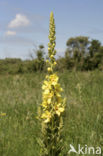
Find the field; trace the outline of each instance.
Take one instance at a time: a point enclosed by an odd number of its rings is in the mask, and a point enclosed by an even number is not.
[[[10,75],[0,75],[0,156],[38,156],[40,151],[39,147],[37,143],[37,139],[40,134],[40,129],[37,118],[37,109],[41,102],[41,92],[42,94],[41,86],[44,79],[45,75],[44,73],[36,73],[32,74]],[[66,114],[64,116],[64,130],[63,134],[64,140],[64,146],[63,153],[67,153],[70,149],[69,145],[71,144],[77,149],[79,144],[83,146],[87,145],[88,147],[92,146],[95,147],[100,146],[103,150],[103,72],[98,71],[86,72],[70,72],[66,71],[62,73],[59,73],[61,86],[63,87],[64,91],[63,95],[67,98]]]

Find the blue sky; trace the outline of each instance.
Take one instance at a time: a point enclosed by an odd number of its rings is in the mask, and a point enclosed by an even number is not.
[[[45,46],[45,50],[47,51],[49,23],[49,16],[51,11],[55,12],[54,13],[56,26],[56,44],[57,54],[58,56],[63,55],[66,48],[66,42],[68,38],[82,35],[91,37],[89,38],[92,39],[97,39],[101,41],[102,44],[103,42],[103,0],[49,0],[0,0],[0,58],[11,57],[19,57],[23,59],[28,59],[29,57],[30,52],[31,54],[33,48],[39,46],[37,45],[42,44]]]

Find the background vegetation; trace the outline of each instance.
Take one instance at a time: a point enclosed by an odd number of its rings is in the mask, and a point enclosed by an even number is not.
[[[64,53],[64,57],[61,57],[57,58],[57,65],[56,69],[57,71],[70,70],[85,71],[92,70],[96,69],[103,70],[103,47],[100,42],[101,41],[95,40],[96,39],[91,40],[87,37],[83,36],[80,36],[72,38],[74,37],[68,39],[66,44],[67,46],[67,48]],[[21,73],[29,73],[37,71],[45,71],[46,67],[45,59],[49,56],[46,56],[45,50],[43,45],[41,45],[35,50],[33,50],[32,54],[29,56],[31,56],[31,60],[26,60],[24,61],[19,59],[15,59],[7,58],[3,60],[0,60],[0,74],[3,73],[8,73],[12,74]],[[34,57],[34,53],[36,54],[36,58]]]
[[[40,128],[37,119],[36,120],[37,114],[37,109],[41,102],[41,86],[45,76],[45,73],[39,73],[34,73],[29,74],[1,75],[0,78],[0,156],[39,156],[39,147],[37,143],[37,139],[40,134]],[[75,72],[66,71],[62,72],[59,72],[60,82],[64,90],[64,95],[67,99],[67,104],[66,113],[64,117],[65,118],[64,129],[64,145],[63,154],[66,156],[69,149],[69,144],[72,144],[77,149],[78,144],[92,146],[96,147],[99,146],[103,147],[103,72],[99,71],[79,72],[80,71]],[[6,115],[1,114],[6,112]]]

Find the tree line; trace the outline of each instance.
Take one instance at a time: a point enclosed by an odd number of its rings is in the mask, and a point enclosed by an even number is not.
[[[95,39],[90,40],[89,37],[83,36],[78,36],[76,37],[72,37],[67,40],[66,45],[67,47],[64,53],[64,56],[56,59],[57,63],[56,69],[54,70],[61,70],[59,71],[68,70],[76,70],[85,71],[99,69],[99,70],[103,70],[103,47],[100,41]],[[46,71],[46,66],[46,62],[45,62],[48,57],[45,52],[45,49],[43,45],[39,45],[39,47],[35,50],[32,52],[36,54],[36,58],[33,57],[33,54],[31,54],[31,56],[32,60],[26,60],[24,61],[20,59],[12,58],[1,59],[0,62],[0,73],[22,73],[29,72]]]
[[[102,69],[103,65],[103,47],[100,42],[101,41],[93,39],[90,41],[88,37],[82,36],[77,37],[68,39],[67,44],[66,42],[67,48],[65,54],[66,64],[67,62],[67,68],[71,67],[71,66],[75,68],[77,70],[93,70],[97,68]]]

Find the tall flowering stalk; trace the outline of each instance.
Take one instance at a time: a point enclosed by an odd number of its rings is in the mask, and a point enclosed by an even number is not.
[[[53,12],[51,12],[50,17],[49,35],[48,52],[49,59],[46,61],[48,66],[47,70],[48,72],[42,86],[43,93],[42,94],[42,112],[40,118],[41,118],[42,128],[42,139],[40,142],[41,146],[42,146],[41,150],[40,155],[45,156],[58,156],[61,154],[62,146],[62,139],[61,135],[63,124],[62,116],[65,109],[65,100],[61,98],[61,93],[63,90],[58,82],[59,79],[57,75],[54,71],[56,64],[55,58],[54,57],[56,53],[55,46],[56,45],[55,38],[56,40],[55,31],[55,24]]]

